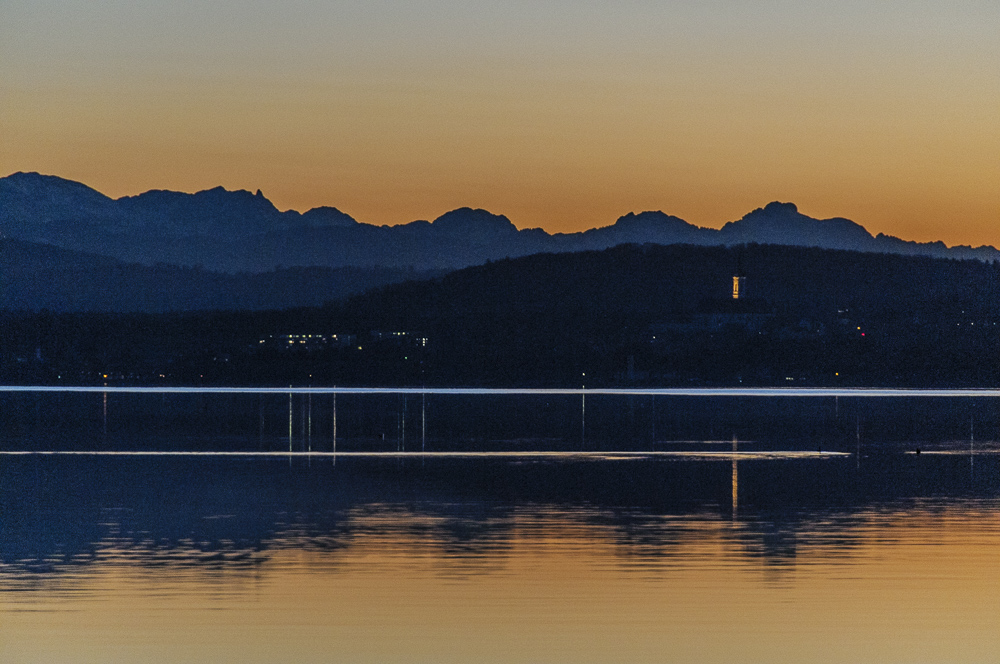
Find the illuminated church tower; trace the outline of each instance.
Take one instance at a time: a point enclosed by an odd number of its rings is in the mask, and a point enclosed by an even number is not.
[[[745,273],[743,267],[743,258],[742,251],[738,251],[737,256],[737,264],[735,273],[733,277],[733,285],[732,298],[737,301],[742,295],[745,299],[746,294],[745,287]]]

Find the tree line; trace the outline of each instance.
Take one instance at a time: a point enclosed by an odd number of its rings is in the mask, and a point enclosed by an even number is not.
[[[83,383],[110,380],[147,384],[356,385],[608,386],[619,385],[759,385],[994,386],[1000,378],[995,358],[1000,340],[1000,267],[990,263],[767,245],[712,247],[684,245],[624,245],[612,249],[565,254],[543,254],[492,262],[431,279],[391,285],[316,307],[261,311],[219,311],[157,314],[1,313],[0,374],[5,382]],[[262,340],[286,334],[339,335],[339,342],[282,346]],[[732,298],[732,277],[744,277],[740,299]]]

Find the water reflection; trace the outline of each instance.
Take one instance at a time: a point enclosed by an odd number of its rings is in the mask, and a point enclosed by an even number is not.
[[[859,517],[924,498],[983,505],[1000,495],[997,455],[983,456],[977,476],[959,472],[963,459],[954,455],[891,455],[859,473],[852,458],[739,458],[734,452],[728,464],[691,458],[568,457],[564,460],[527,457],[521,460],[429,457],[420,463],[347,457],[332,465],[312,466],[297,456],[291,466],[269,458],[102,456],[5,456],[0,473],[3,518],[0,557],[7,577],[18,572],[49,573],[97,560],[109,549],[148,550],[155,565],[171,560],[194,564],[254,560],[290,543],[333,551],[349,548],[359,533],[370,533],[375,526],[399,522],[445,549],[492,554],[515,536],[533,532],[522,521],[527,515],[552,514],[596,528],[594,536],[604,538],[646,561],[671,555],[674,544],[702,536],[688,528],[719,527],[722,519],[733,524],[732,537],[756,557],[781,561],[798,556],[801,549],[834,536],[847,548]]]
[[[732,444],[732,518],[734,522],[737,520],[738,510],[738,459],[737,455],[738,449],[738,439],[734,434]]]
[[[969,661],[997,642],[995,547],[1000,546],[998,456],[981,456],[981,473],[970,479],[964,456],[897,454],[866,460],[859,471],[852,457],[742,458],[730,452],[730,458],[524,459],[431,457],[422,463],[348,457],[330,465],[254,457],[0,456],[0,612],[16,636],[0,645],[0,654],[10,661],[105,661],[116,657],[95,634],[127,628],[127,657],[214,662],[220,658],[187,650],[192,635],[246,661],[273,661],[276,644],[300,661],[317,661],[332,648],[350,661],[460,661],[595,661],[613,654],[633,662],[692,657],[702,661],[874,658],[901,662],[930,652]],[[818,644],[847,635],[850,646],[827,658]],[[876,636],[869,628],[894,616],[913,621]],[[73,641],[76,651],[55,650],[54,629]],[[916,625],[938,624],[932,644]],[[609,635],[607,629],[628,631],[627,644]],[[255,624],[262,634],[248,634],[241,624]],[[289,642],[286,630],[311,637]],[[931,649],[916,651],[904,638]]]
[[[137,404],[108,393],[107,436],[103,434],[103,399],[90,394],[89,419],[47,422],[33,410],[17,410],[4,424],[6,452],[0,454],[0,660],[5,661],[561,661],[989,661],[1000,646],[1000,455],[984,408],[971,417],[968,404],[929,407],[928,427],[912,423],[920,409],[896,404],[893,417],[838,402],[757,412],[744,404],[661,403],[641,397],[604,410],[600,399],[587,397],[584,440],[581,402],[450,404],[395,395],[365,406],[342,395],[230,396],[224,406],[144,398],[136,426],[121,415]],[[568,419],[531,433],[524,424],[563,413]],[[210,434],[185,434],[209,424]]]

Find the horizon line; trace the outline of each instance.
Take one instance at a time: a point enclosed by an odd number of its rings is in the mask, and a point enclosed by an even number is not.
[[[705,397],[796,397],[815,398],[822,397],[913,398],[1000,398],[1000,388],[834,388],[822,387],[800,388],[787,387],[783,388],[733,388],[523,388],[441,387],[326,387],[300,386],[278,387],[226,386],[64,386],[0,385],[0,393],[60,393],[185,394],[370,394],[480,396],[516,396],[520,395],[559,396],[678,396]]]

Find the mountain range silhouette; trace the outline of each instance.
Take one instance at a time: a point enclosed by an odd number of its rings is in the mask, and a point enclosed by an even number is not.
[[[793,203],[771,203],[717,229],[699,227],[659,211],[628,213],[610,225],[575,233],[550,233],[538,228],[519,230],[507,217],[467,207],[449,211],[432,221],[419,220],[396,226],[363,224],[335,207],[319,207],[303,212],[278,210],[261,192],[231,191],[218,187],[192,194],[158,190],[115,200],[81,183],[37,173],[14,173],[0,181],[0,311],[54,311],[148,312],[281,309],[314,306],[401,281],[434,278],[457,269],[509,258],[607,249],[622,245],[695,245],[700,246],[779,245],[989,261],[1000,260],[1000,253],[992,247],[947,247],[941,242],[923,244],[871,233],[848,219],[815,219],[801,214]]]
[[[992,247],[946,246],[941,242],[917,243],[881,234],[873,236],[863,226],[844,218],[816,219],[800,213],[794,204],[773,202],[717,229],[700,227],[659,211],[628,213],[610,225],[575,233],[550,233],[538,228],[519,230],[507,217],[467,207],[449,211],[432,221],[421,220],[395,226],[380,226],[362,223],[334,207],[318,207],[305,212],[279,211],[261,192],[231,191],[218,187],[192,194],[158,190],[115,200],[80,183],[53,176],[19,172],[0,179],[0,233],[3,237],[145,265],[199,266],[207,271],[265,273],[281,267],[372,268],[397,268],[441,271],[526,255],[602,249],[622,244],[684,244],[707,245],[772,244],[989,261],[1000,260],[1000,251]]]

